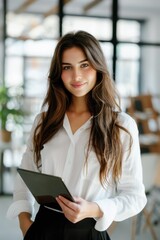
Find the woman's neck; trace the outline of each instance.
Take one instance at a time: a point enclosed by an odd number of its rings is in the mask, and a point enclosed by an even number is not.
[[[87,105],[86,98],[73,98],[70,106],[69,107],[68,112],[70,112],[80,114],[85,112],[89,112],[88,106]]]
[[[89,110],[86,101],[87,100],[83,98],[75,98],[77,99],[73,99],[71,104],[68,109],[67,114],[70,124],[71,129],[73,134],[87,121],[90,119],[91,115],[90,111]]]

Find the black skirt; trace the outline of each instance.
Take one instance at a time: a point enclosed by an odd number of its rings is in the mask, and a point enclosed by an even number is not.
[[[95,231],[94,225],[95,227],[95,220],[92,218],[88,218],[81,221],[77,223],[76,224],[72,223],[66,219],[63,213],[59,213],[55,211],[50,210],[43,206],[40,206],[39,210],[36,216],[35,220],[31,226],[28,230],[24,238],[24,240],[110,240],[110,238],[107,232],[107,231],[100,232],[96,230]]]

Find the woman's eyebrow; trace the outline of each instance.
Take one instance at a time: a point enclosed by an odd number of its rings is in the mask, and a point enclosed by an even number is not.
[[[78,63],[81,63],[89,60],[85,59],[83,60],[82,60]]]
[[[71,65],[71,63],[62,62],[62,65]]]
[[[71,63],[63,62],[62,61],[62,65],[71,65]],[[89,60],[85,59],[80,61],[77,63],[82,63],[87,61]]]

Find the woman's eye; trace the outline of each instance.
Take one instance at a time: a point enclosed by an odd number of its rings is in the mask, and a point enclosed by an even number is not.
[[[83,63],[81,66],[81,68],[85,68],[89,66],[89,64],[87,63]]]
[[[62,70],[67,70],[71,69],[71,66],[67,66],[69,65],[65,66],[62,66]]]

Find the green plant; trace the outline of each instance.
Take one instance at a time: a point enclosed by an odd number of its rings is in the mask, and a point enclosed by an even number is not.
[[[23,121],[24,111],[23,113],[22,106],[22,92],[20,88],[10,88],[3,86],[1,86],[0,89],[0,121],[1,129],[6,130],[7,130],[7,124],[10,122],[17,124],[21,124]]]

